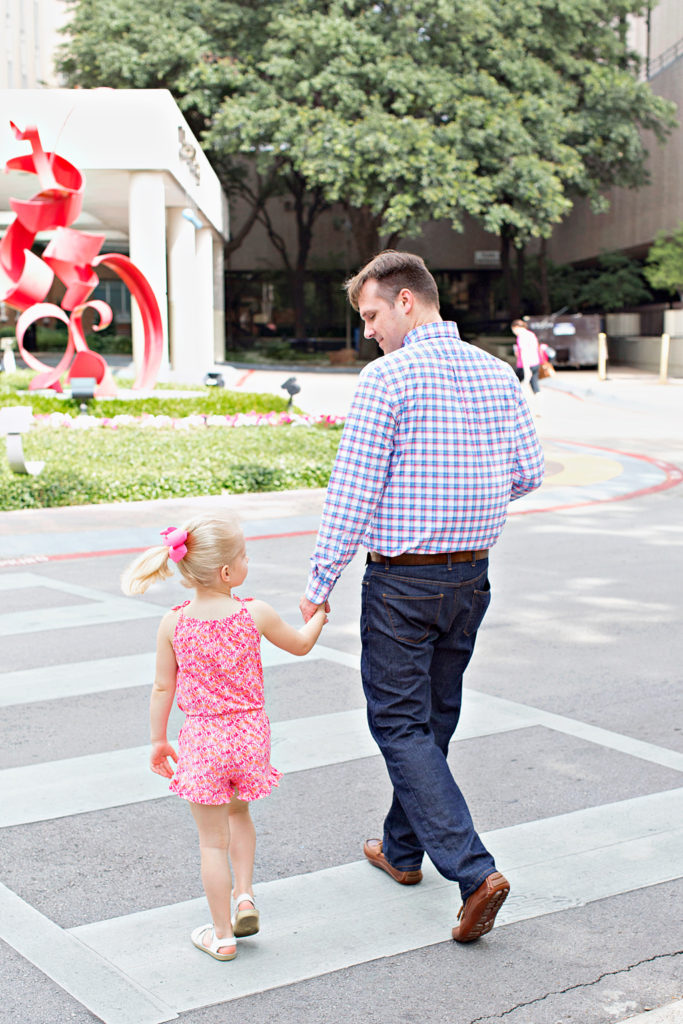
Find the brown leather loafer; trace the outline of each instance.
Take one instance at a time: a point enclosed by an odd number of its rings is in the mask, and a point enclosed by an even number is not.
[[[388,873],[394,880],[403,885],[413,885],[417,884],[421,881],[423,876],[421,870],[402,870],[394,868],[388,861],[382,852],[382,840],[376,839],[369,839],[365,841],[363,850],[366,857],[372,864]]]
[[[488,876],[485,880],[466,901],[458,913],[459,924],[452,929],[452,936],[454,940],[462,943],[475,941],[492,929],[497,913],[507,897],[510,890],[510,885],[506,878],[499,872],[495,872]]]

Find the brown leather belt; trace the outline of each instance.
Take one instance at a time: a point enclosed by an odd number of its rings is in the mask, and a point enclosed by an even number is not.
[[[488,557],[488,549],[473,551],[459,551],[447,553],[406,553],[395,556],[386,556],[373,551],[368,551],[368,560],[374,563],[385,563],[391,565],[423,565],[444,564],[468,562],[475,562]]]

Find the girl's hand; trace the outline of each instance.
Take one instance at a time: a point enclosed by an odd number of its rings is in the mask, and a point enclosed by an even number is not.
[[[165,741],[154,743],[150,757],[150,767],[153,772],[165,778],[173,778],[173,769],[168,760],[170,757],[176,764],[178,759],[176,752],[169,742]]]

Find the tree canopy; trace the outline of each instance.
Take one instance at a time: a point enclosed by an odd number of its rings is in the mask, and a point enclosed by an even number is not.
[[[654,95],[637,74],[639,62],[626,43],[626,17],[643,11],[645,0],[379,0],[371,5],[362,0],[158,0],[154,8],[138,0],[71,0],[73,15],[60,66],[72,86],[168,87],[205,143],[228,191],[246,196],[254,218],[267,219],[267,198],[287,190],[296,197],[299,237],[296,266],[305,265],[314,219],[331,202],[345,205],[362,260],[382,245],[419,232],[424,221],[445,218],[458,227],[465,212],[502,238],[504,260],[533,237],[548,237],[579,195],[589,197],[596,209],[605,209],[604,190],[613,184],[634,187],[647,182],[645,129],[661,142],[673,125],[673,105]]]
[[[683,299],[683,224],[679,224],[677,230],[671,235],[663,231],[658,233],[648,254],[645,274],[650,284],[654,288],[677,294],[679,298]]]

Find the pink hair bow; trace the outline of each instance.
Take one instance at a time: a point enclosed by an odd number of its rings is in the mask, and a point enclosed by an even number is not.
[[[169,558],[177,563],[187,554],[187,550],[186,541],[188,536],[187,531],[173,527],[170,527],[165,530],[161,531],[161,535],[164,539],[164,543],[169,547]]]

